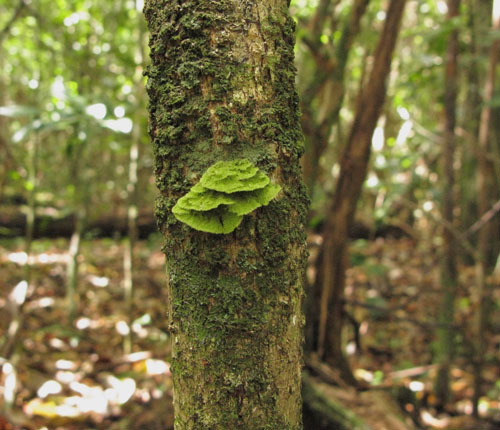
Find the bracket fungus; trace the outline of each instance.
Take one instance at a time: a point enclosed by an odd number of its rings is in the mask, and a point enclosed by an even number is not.
[[[208,168],[198,183],[193,186],[189,192],[178,200],[172,211],[176,218],[196,230],[217,234],[226,234],[231,232],[239,226],[244,216],[261,206],[265,206],[277,195],[281,188],[278,184],[272,183],[267,175],[246,159],[237,159],[237,160],[217,162]]]

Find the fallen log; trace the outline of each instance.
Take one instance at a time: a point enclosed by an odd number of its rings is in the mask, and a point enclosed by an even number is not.
[[[328,393],[328,385],[315,378],[311,377],[305,372],[302,379],[303,412],[304,430],[368,430],[371,428],[366,424],[353,412],[337,401],[336,398]]]
[[[70,237],[74,230],[74,214],[65,212],[63,215],[59,209],[38,207],[35,222],[34,238],[43,238]],[[94,237],[127,236],[127,218],[125,210],[121,210],[119,215],[115,213],[95,215],[90,217],[85,233],[90,234]],[[22,210],[22,205],[13,204],[2,206],[0,210],[0,238],[10,238],[23,236],[26,228],[26,215]],[[396,225],[381,225],[374,231],[367,225],[358,220],[353,225],[349,235],[350,239],[368,239],[376,237],[394,237],[411,236]],[[158,231],[155,218],[152,210],[144,209],[139,211],[138,226],[139,238],[146,239],[150,234]],[[313,231],[318,227],[312,227]]]
[[[373,389],[360,391],[352,387],[340,386],[325,381],[323,370],[319,376],[313,376],[306,370],[303,375],[303,404],[304,430],[365,430],[374,429],[397,430],[410,430],[415,428],[411,418],[404,413],[391,395],[387,390]],[[326,380],[333,381],[330,377],[328,372]]]
[[[73,213],[59,215],[57,210],[49,208],[42,208],[37,213],[35,223],[34,238],[43,238],[70,237],[74,230],[75,221]],[[97,217],[89,219],[85,232],[93,237],[117,237],[126,236],[128,230],[126,213],[122,215],[101,215]],[[0,212],[0,238],[10,238],[23,236],[26,228],[26,215],[17,208],[3,208]],[[158,231],[154,215],[152,211],[140,211],[138,218],[138,234],[141,239],[145,239],[152,233]]]

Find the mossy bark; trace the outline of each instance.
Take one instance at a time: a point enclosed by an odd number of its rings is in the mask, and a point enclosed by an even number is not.
[[[287,0],[183,0],[145,0],[145,14],[151,34],[150,46],[152,63],[147,72],[150,101],[150,134],[153,141],[156,179],[160,192],[155,211],[165,240],[168,286],[168,314],[173,342],[172,368],[174,381],[175,430],[196,429],[301,429],[300,374],[303,318],[301,312],[303,270],[306,256],[304,222],[308,202],[300,173],[299,161],[303,148],[298,116],[298,101],[294,85],[295,71],[293,65],[294,23],[289,16]],[[241,225],[231,234],[211,234],[194,230],[177,220],[171,211],[177,200],[187,192],[214,162],[246,157],[283,188],[271,203],[245,216]]]

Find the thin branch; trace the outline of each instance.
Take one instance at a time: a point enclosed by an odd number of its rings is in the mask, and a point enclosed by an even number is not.
[[[484,213],[478,221],[477,221],[465,232],[464,237],[468,237],[480,230],[483,226],[487,224],[496,214],[500,212],[500,200],[498,200],[488,211]]]
[[[25,6],[25,2],[24,0],[20,0],[13,14],[2,29],[0,29],[0,43],[2,42],[7,35],[10,29],[15,22],[21,15]]]
[[[453,235],[457,241],[459,246],[460,246],[476,261],[478,260],[479,256],[472,243],[468,239],[468,233],[464,233],[459,230],[451,223],[442,217],[442,215],[431,211],[423,211],[424,215],[430,217],[435,223],[439,224]],[[419,205],[406,199],[401,199],[401,202],[408,207],[412,209],[420,209]]]
[[[354,307],[358,307],[366,309],[383,313],[387,315],[385,319],[393,321],[407,322],[420,327],[424,329],[439,328],[448,327],[454,330],[457,330],[461,327],[457,324],[441,322],[427,322],[407,317],[400,317],[394,315],[394,310],[400,309],[400,306],[392,307],[386,307],[374,305],[354,300],[346,299],[342,299],[343,303]]]

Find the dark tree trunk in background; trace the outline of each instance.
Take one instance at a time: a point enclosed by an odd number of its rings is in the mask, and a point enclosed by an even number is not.
[[[151,33],[150,41],[152,64],[148,71],[148,91],[150,98],[150,134],[153,141],[157,184],[161,194],[157,201],[156,212],[165,241],[168,281],[168,312],[173,342],[172,372],[174,381],[175,430],[225,429],[298,430],[302,428],[300,384],[302,356],[302,281],[306,255],[304,225],[307,203],[306,190],[301,180],[299,161],[303,148],[298,115],[298,99],[295,91],[293,58],[294,24],[288,13],[288,2],[284,0],[186,0],[182,2],[146,0],[145,13]],[[213,234],[197,231],[178,221],[171,212],[172,207],[200,178],[212,163],[243,158],[250,160],[281,186],[281,191],[269,204],[245,216],[241,225],[230,234]]]
[[[368,6],[370,0],[355,0],[352,6],[349,18],[343,27],[339,42],[334,47],[334,55],[321,41],[321,37],[324,31],[324,23],[329,13],[328,6],[331,1],[324,1],[319,4],[316,13],[311,22],[311,37],[305,40],[316,63],[316,71],[309,86],[302,94],[301,107],[302,114],[301,123],[306,139],[307,149],[302,161],[305,181],[311,196],[320,173],[320,159],[328,146],[328,142],[332,128],[337,123],[345,92],[344,78],[352,45],[361,28],[360,22]],[[322,98],[319,116],[315,117],[312,108],[313,101],[317,98]]]
[[[374,64],[367,84],[358,100],[356,114],[346,146],[340,162],[341,169],[333,199],[329,207],[323,235],[323,263],[320,278],[322,282],[318,344],[319,355],[329,363],[339,368],[345,380],[351,383],[355,382],[342,349],[341,333],[342,329],[342,304],[345,281],[345,273],[348,255],[347,248],[348,233],[353,221],[357,202],[365,179],[370,156],[372,135],[385,100],[387,78],[390,71],[391,62],[406,2],[405,0],[391,0],[387,12],[385,24],[374,55]]]
[[[457,284],[456,241],[453,232],[448,228],[444,227],[442,232],[443,242],[443,256],[441,264],[441,285],[443,293],[439,314],[438,345],[438,352],[437,357],[438,369],[435,386],[438,402],[441,406],[445,406],[449,403],[450,391],[449,373],[453,357],[454,330],[453,326],[454,316],[454,307]],[[454,213],[455,203],[454,189],[455,183],[454,167],[456,140],[455,128],[456,124],[456,106],[458,87],[458,57],[459,51],[458,30],[454,30],[449,34],[445,64],[445,82],[444,105],[445,116],[444,143],[442,155],[442,216],[447,225],[453,226],[455,219]],[[448,21],[459,16],[460,0],[448,0]]]
[[[302,161],[305,183],[308,188],[310,196],[314,197],[314,188],[322,176],[320,160],[328,145],[332,129],[338,123],[339,113],[344,99],[345,89],[344,78],[350,52],[354,41],[361,28],[360,23],[370,0],[356,0],[352,6],[349,17],[342,29],[342,35],[337,44],[331,49],[322,43],[321,36],[325,30],[325,23],[333,14],[332,10],[336,4],[332,4],[331,0],[323,0],[319,4],[309,26],[311,34],[305,41],[316,63],[315,72],[306,89],[302,92],[301,103],[301,123],[306,142],[306,151]],[[317,339],[317,335],[319,312],[319,298],[321,294],[320,282],[315,281],[309,288],[306,295],[305,311],[306,315],[305,350],[309,352],[314,350]],[[314,101],[320,98],[324,99],[319,103],[323,106],[318,109],[322,115],[315,114],[313,107]],[[321,257],[316,264],[321,265]],[[321,92],[328,94],[320,97]]]
[[[492,194],[496,188],[494,172],[490,155],[492,151],[492,146],[490,141],[492,117],[492,108],[490,104],[494,94],[495,86],[496,71],[500,53],[500,39],[497,35],[493,40],[490,47],[489,64],[484,86],[483,103],[480,120],[478,142],[479,147],[478,156],[477,187],[477,194],[478,216],[483,216],[490,208],[492,204]],[[475,376],[473,405],[474,409],[474,415],[478,417],[478,405],[482,390],[482,366],[485,352],[485,334],[489,317],[489,310],[491,299],[491,287],[488,283],[486,277],[492,265],[491,250],[492,238],[496,238],[499,234],[492,229],[492,224],[488,222],[479,230],[477,249],[480,257],[476,264],[476,273],[479,303],[476,319],[475,335],[476,345],[474,369]],[[494,0],[492,15],[492,31],[500,32],[500,0]]]
[[[473,60],[467,63],[463,70],[464,82],[466,86],[464,102],[462,125],[466,131],[467,143],[456,148],[459,157],[460,175],[456,174],[456,180],[459,185],[459,195],[456,202],[460,205],[460,221],[459,225],[466,228],[474,224],[477,219],[476,215],[477,195],[476,181],[477,171],[477,141],[481,112],[483,91],[482,84],[483,78],[481,69],[484,47],[484,42],[491,19],[491,4],[477,0],[467,0],[464,4],[467,11],[467,25],[471,40],[465,47],[465,58],[469,57]]]

